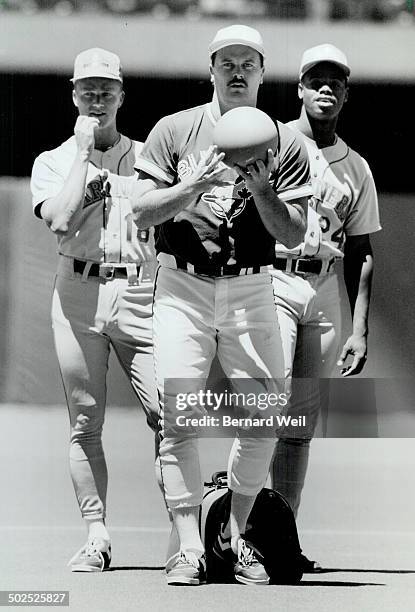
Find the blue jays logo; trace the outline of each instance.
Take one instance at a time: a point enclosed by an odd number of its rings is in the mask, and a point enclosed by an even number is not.
[[[232,182],[232,185],[213,187],[211,191],[202,195],[202,200],[209,205],[210,209],[217,217],[231,221],[242,213],[245,208],[248,201],[252,196],[250,192],[244,187],[238,190],[235,197],[234,192],[235,186]]]

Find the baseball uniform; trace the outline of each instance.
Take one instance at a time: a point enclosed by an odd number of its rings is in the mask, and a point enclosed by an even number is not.
[[[243,180],[235,171],[222,163],[224,184],[215,186],[174,217],[159,226],[156,232],[156,247],[160,266],[156,277],[153,321],[156,375],[161,403],[161,415],[166,418],[166,407],[173,404],[176,391],[197,392],[203,388],[216,352],[226,376],[232,379],[238,392],[239,379],[251,379],[252,388],[256,392],[282,389],[281,377],[284,373],[280,333],[275,321],[275,308],[272,297],[272,284],[266,268],[274,258],[275,240],[264,227],[252,197]],[[213,141],[213,129],[220,115],[218,105],[212,102],[164,118],[152,129],[138,160],[138,168],[170,187],[190,175],[202,157],[207,155]],[[200,505],[202,499],[202,487],[196,437],[175,435],[163,430],[160,456],[167,503],[172,508]],[[265,483],[274,444],[271,438],[253,438],[240,436],[235,440],[229,460],[228,481],[232,490],[247,495],[255,495]],[[309,195],[309,168],[306,150],[294,134],[278,122],[280,141],[277,170],[272,173],[270,180],[276,193],[286,202]]]
[[[373,233],[380,229],[377,195],[372,175],[367,162],[337,135],[334,145],[319,149],[314,141],[296,129],[297,120],[287,124],[305,143],[309,155],[313,194],[309,202],[308,225],[304,240],[297,248],[289,249],[277,243],[275,267],[271,270],[284,353],[286,376],[301,379],[292,386],[290,414],[306,415],[308,425],[303,437],[295,437],[295,430],[287,430],[277,444],[277,453],[273,468],[274,487],[287,497],[297,514],[307,463],[309,442],[313,435],[320,407],[328,402],[328,386],[322,379],[330,377],[338,355],[341,336],[341,319],[338,280],[333,265],[335,259],[343,258],[343,247],[347,237]]]
[[[110,350],[113,349],[145,411],[149,425],[156,431],[158,420],[158,404],[154,379],[152,340],[152,302],[155,255],[152,231],[140,231],[134,222],[129,199],[107,197],[103,191],[100,170],[104,168],[114,173],[136,179],[134,168],[137,153],[143,146],[122,135],[117,143],[103,152],[94,148],[89,162],[84,203],[81,214],[72,229],[66,234],[58,236],[58,266],[52,300],[52,316],[54,340],[70,415],[71,429],[70,452],[70,469],[82,516],[89,519],[105,519],[107,480],[107,470],[101,439],[106,399],[106,377]],[[42,153],[34,162],[31,184],[34,212],[39,216],[42,202],[59,194],[67,178],[77,151],[74,135],[54,150]]]

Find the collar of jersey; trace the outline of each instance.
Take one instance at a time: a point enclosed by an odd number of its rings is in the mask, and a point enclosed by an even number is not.
[[[303,139],[311,145],[315,149],[321,151],[329,165],[342,159],[346,156],[349,149],[346,143],[335,133],[335,140],[334,144],[323,148],[319,149],[314,139],[311,138],[302,133],[297,127],[297,121],[287,122],[287,126],[295,131],[301,135]]]
[[[206,104],[207,114],[214,127],[219,119],[220,119],[221,115],[219,104],[216,93],[215,91],[211,102]]]
[[[336,138],[334,144],[329,146],[318,149],[318,148],[314,140],[308,139],[312,142],[316,149],[321,151],[324,157],[329,164],[335,163],[346,157],[348,152],[348,147],[346,143],[336,134]]]

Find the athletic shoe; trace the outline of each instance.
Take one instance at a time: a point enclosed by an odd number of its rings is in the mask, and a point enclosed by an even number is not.
[[[205,555],[197,556],[198,551],[188,550],[182,550],[171,558],[166,565],[166,571],[167,583],[170,585],[199,585],[206,582],[206,562]]]
[[[111,560],[111,546],[109,542],[101,538],[93,538],[86,543],[71,559],[68,564],[72,572],[101,572],[109,568]]]
[[[244,584],[261,585],[268,585],[270,580],[263,564],[264,559],[257,549],[252,544],[241,537],[238,541],[238,551],[236,560],[234,564],[234,574],[237,581]]]
[[[303,572],[306,573],[317,573],[321,572],[322,568],[322,567],[318,561],[308,559],[304,554],[300,554],[301,562],[301,567]]]
[[[226,538],[224,535],[224,526],[222,523],[217,537],[214,542],[212,546],[212,550],[215,555],[221,560],[226,563],[232,564],[233,559],[233,555],[231,547],[231,537]]]

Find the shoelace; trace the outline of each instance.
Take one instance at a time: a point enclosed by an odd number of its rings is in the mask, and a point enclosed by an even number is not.
[[[98,548],[97,543],[95,540],[90,541],[92,542],[88,542],[85,548],[85,555],[89,557],[89,556],[93,556],[98,553],[100,552]]]
[[[84,546],[79,549],[77,553],[69,560],[68,565],[69,566],[77,560],[79,556],[83,556],[90,557],[100,552],[98,547],[97,542],[94,538]]]
[[[177,563],[183,563],[192,565],[195,569],[199,569],[199,561],[195,554],[191,552],[181,550],[178,558]]]
[[[243,541],[240,548],[239,557],[239,562],[246,566],[251,566],[259,562],[257,558],[256,558],[254,550],[247,545],[245,541]]]

